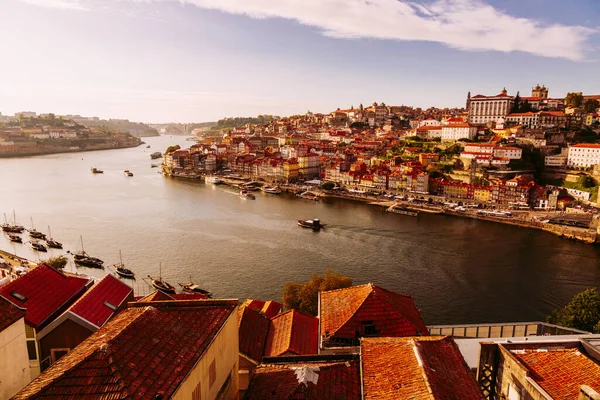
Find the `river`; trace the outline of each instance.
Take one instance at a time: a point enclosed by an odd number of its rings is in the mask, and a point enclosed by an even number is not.
[[[282,286],[289,281],[305,281],[313,274],[332,268],[353,278],[356,284],[373,282],[395,292],[412,294],[427,324],[502,322],[541,320],[553,309],[566,304],[574,294],[586,288],[600,285],[599,247],[564,240],[546,232],[469,219],[436,215],[422,215],[417,218],[385,213],[379,208],[348,200],[330,199],[318,202],[258,193],[255,201],[241,199],[232,188],[161,177],[157,168],[150,168],[150,152],[162,151],[170,144],[191,145],[184,137],[162,137],[144,138],[151,148],[145,145],[135,148],[0,160],[0,212],[11,218],[14,209],[19,223],[29,228],[31,217],[37,229],[46,232],[49,225],[55,239],[63,242],[66,250],[79,251],[81,235],[87,252],[112,264],[118,262],[119,249],[127,266],[136,272],[138,278],[132,285],[138,294],[148,293],[150,289],[142,277],[158,274],[162,262],[162,276],[173,285],[192,279],[219,297],[281,299]],[[0,234],[0,248],[34,260],[61,254],[57,249],[45,254],[32,251],[27,245],[13,244]],[[329,226],[321,232],[298,228],[296,219],[318,217]],[[71,264],[66,269],[99,277],[108,272],[75,267]],[[105,174],[91,174],[90,167],[102,168]],[[130,169],[135,177],[124,177],[124,169]]]

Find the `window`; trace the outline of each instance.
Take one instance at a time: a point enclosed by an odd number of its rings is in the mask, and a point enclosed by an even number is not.
[[[35,340],[27,340],[27,348],[28,352],[29,360],[37,360],[37,353],[36,344]]]
[[[376,328],[372,320],[366,320],[368,321],[363,321],[362,320],[361,325],[363,336],[376,336],[380,333],[379,332]]]
[[[210,365],[209,370],[209,388],[211,388],[215,382],[216,380],[216,360],[213,360]]]
[[[71,350],[68,348],[57,348],[55,349],[51,349],[51,355],[52,363],[56,362],[57,361],[69,352]]]

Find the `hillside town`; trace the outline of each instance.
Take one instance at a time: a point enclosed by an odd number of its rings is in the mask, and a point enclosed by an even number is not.
[[[83,124],[98,122],[98,118],[85,119],[71,116],[71,118],[59,116],[50,113],[38,115],[34,112],[23,112],[10,117],[0,115],[0,157],[15,157],[59,153],[99,150],[133,147],[140,145],[142,141],[127,132],[112,131],[101,127],[89,127]]]

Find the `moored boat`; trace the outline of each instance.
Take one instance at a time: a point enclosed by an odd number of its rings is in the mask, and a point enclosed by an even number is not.
[[[48,225],[48,235],[45,240],[46,240],[46,243],[49,248],[60,249],[64,248],[63,247],[62,243],[59,242],[53,239],[51,235],[50,227]]]
[[[297,222],[299,226],[315,230],[318,230],[325,227],[326,225],[327,224],[322,224],[319,219],[313,219],[311,220],[298,220]]]
[[[393,205],[386,209],[386,212],[394,213],[396,214],[405,215],[409,216],[416,217],[419,215],[419,211],[413,210],[410,209],[405,207],[394,205]]]
[[[211,183],[217,185],[222,184],[223,182],[219,177],[215,176],[206,176],[205,178],[205,182],[207,183]]]
[[[80,237],[81,245],[82,250],[76,253],[72,253],[75,264],[78,265],[93,268],[101,269],[105,267],[103,267],[104,261],[98,258],[89,256],[84,249],[82,237]]]
[[[255,199],[255,196],[251,193],[246,190],[241,190],[239,193],[240,197],[244,199],[248,199],[253,200]]]
[[[42,243],[38,242],[30,242],[31,247],[35,250],[38,251],[43,252],[47,252],[47,249]]]
[[[150,154],[150,158],[153,159],[157,159],[163,156],[162,155],[160,152],[154,152]]]
[[[281,194],[282,192],[279,188],[275,187],[263,186],[261,189],[262,192],[270,194]]]
[[[8,234],[9,240],[12,242],[18,243],[22,243],[22,239],[19,235],[11,233],[12,234]]]
[[[1,225],[3,231],[9,233],[22,233],[25,229],[24,227],[17,224],[16,219],[16,214],[13,210],[13,223],[9,224],[6,218],[6,215],[4,215],[5,221],[5,223]]]
[[[42,240],[46,239],[46,235],[43,233],[36,230],[33,225],[33,221],[31,217],[31,229],[29,229],[29,236],[36,239],[42,239]]]
[[[309,191],[305,191],[297,195],[297,197],[299,197],[305,199],[316,201],[318,201],[320,200],[319,195]]]
[[[94,167],[90,169],[93,174],[103,174],[104,171],[99,169],[95,167]]]
[[[125,176],[129,177],[133,177],[134,176],[132,172],[128,170],[124,170],[124,172]]]
[[[205,295],[208,298],[212,298],[212,294],[211,292],[201,288],[196,284],[190,281],[190,282],[183,284],[185,283],[179,283],[179,286],[181,286],[183,292],[186,293],[196,293]]]
[[[151,281],[153,287],[159,290],[168,294],[175,294],[176,292],[174,287],[167,282],[163,280],[160,278],[152,278],[149,274],[148,277]]]
[[[129,269],[125,267],[124,263],[123,263],[121,251],[119,251],[120,262],[117,264],[113,265],[113,266],[115,270],[118,275],[124,278],[133,279],[135,279],[135,273]]]

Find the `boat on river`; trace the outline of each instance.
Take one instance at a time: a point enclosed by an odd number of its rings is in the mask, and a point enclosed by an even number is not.
[[[409,216],[416,217],[419,215],[419,211],[410,209],[405,207],[396,205],[393,205],[386,209],[386,212]]]
[[[206,176],[205,179],[205,183],[211,183],[217,185],[224,183],[223,180],[216,176]]]
[[[154,152],[150,154],[150,158],[153,159],[157,159],[162,157],[162,154],[159,152]]]
[[[176,292],[174,287],[170,284],[162,279],[162,264],[160,264],[159,269],[159,276],[158,278],[154,278],[149,275],[147,276],[150,280],[153,287],[165,293],[170,294],[175,294]]]
[[[327,225],[321,223],[320,220],[315,218],[316,219],[308,220],[298,220],[297,222],[298,226],[315,230],[320,230],[320,229],[325,227]]]
[[[255,199],[255,196],[251,193],[246,190],[241,190],[239,193],[240,197],[244,199],[248,199],[253,200]]]
[[[81,251],[72,254],[76,265],[83,266],[91,268],[101,269],[105,267],[103,267],[104,261],[100,259],[95,257],[91,257],[90,255],[86,253],[84,249],[82,237],[80,237],[81,247]]]
[[[12,242],[18,243],[22,243],[22,238],[18,234],[10,233],[9,235],[8,233],[9,240]]]
[[[29,236],[35,239],[40,239],[44,240],[46,239],[46,235],[44,233],[37,231],[34,227],[32,217],[31,219],[31,229],[27,230],[29,231]]]
[[[200,288],[201,287],[191,281],[187,283],[179,283],[179,287],[180,285],[184,293],[195,294],[200,294],[204,295],[208,298],[212,298],[212,294],[211,292],[204,289]]]
[[[41,252],[47,252],[47,248],[41,242],[33,241],[35,242],[30,242],[31,247],[35,250]]]
[[[53,239],[51,235],[50,227],[48,225],[48,235],[45,240],[46,240],[46,243],[49,248],[60,249],[64,248],[63,247],[62,243],[59,242]]]
[[[306,191],[296,195],[300,198],[316,201],[318,201],[320,200],[319,195],[314,193],[310,191]]]
[[[4,215],[5,223],[1,225],[3,231],[9,233],[22,233],[25,229],[24,227],[17,224],[16,219],[16,214],[13,210],[13,223],[9,224],[6,218],[6,215]]]
[[[92,173],[95,174],[103,174],[104,171],[99,169],[95,167],[92,167],[91,170]]]
[[[119,249],[119,254],[120,262],[117,264],[113,265],[113,267],[118,275],[124,278],[131,279],[135,279],[135,273],[129,269],[125,267],[124,263],[123,263],[121,251]]]
[[[132,172],[127,169],[125,170],[124,171],[125,176],[129,177],[133,177],[134,176]]]
[[[261,190],[262,192],[270,194],[275,194],[277,195],[282,193],[282,192],[279,188],[275,187],[265,186],[261,188]]]

